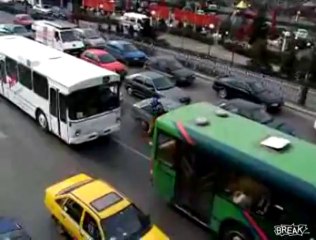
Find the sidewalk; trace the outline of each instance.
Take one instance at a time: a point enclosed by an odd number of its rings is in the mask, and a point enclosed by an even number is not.
[[[209,52],[210,55],[215,57],[221,59],[225,60],[229,62],[232,60],[232,52],[227,50],[220,45],[210,45],[191,39],[184,37],[177,36],[166,33],[161,36],[161,38],[165,39],[171,46],[184,49],[193,50],[197,52],[206,54]],[[234,55],[234,62],[238,64],[245,65],[249,59],[249,58],[246,57],[236,53]]]

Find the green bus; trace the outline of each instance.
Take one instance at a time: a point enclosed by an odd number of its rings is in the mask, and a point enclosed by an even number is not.
[[[151,175],[154,188],[166,201],[215,233],[218,239],[229,240],[260,240],[278,239],[282,236],[287,239],[286,234],[293,235],[292,239],[315,239],[316,235],[316,220],[312,219],[315,213],[316,207],[316,149],[314,145],[234,114],[221,110],[217,107],[205,102],[201,102],[182,107],[165,114],[157,119],[153,137],[153,150]],[[303,238],[299,236],[304,234]]]

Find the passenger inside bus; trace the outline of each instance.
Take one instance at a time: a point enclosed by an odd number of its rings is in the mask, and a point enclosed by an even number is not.
[[[268,206],[270,202],[269,197],[270,194],[268,189],[262,184],[256,181],[252,178],[248,176],[244,175],[232,177],[230,182],[227,187],[228,191],[231,195],[233,202],[239,205],[243,208],[252,209],[258,213],[263,214],[267,211]]]

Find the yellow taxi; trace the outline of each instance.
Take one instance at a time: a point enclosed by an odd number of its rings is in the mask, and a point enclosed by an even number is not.
[[[46,189],[45,196],[45,204],[48,209],[57,223],[62,232],[77,240],[122,240],[128,239],[159,240],[168,240],[169,238],[158,228],[150,222],[150,218],[146,215],[125,197],[119,193],[112,187],[103,181],[91,177],[85,174],[78,174],[56,184]]]

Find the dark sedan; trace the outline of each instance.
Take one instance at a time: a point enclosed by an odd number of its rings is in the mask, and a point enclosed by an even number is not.
[[[147,132],[149,129],[149,125],[152,120],[154,115],[153,110],[151,106],[152,98],[148,98],[134,104],[133,103],[132,112],[132,116],[135,120],[141,124],[143,130]],[[168,112],[182,106],[182,104],[176,101],[167,98],[164,98],[160,99],[160,103],[161,103],[165,112]]]
[[[218,105],[222,108],[228,111],[249,119],[265,125],[269,127],[273,128],[290,135],[295,136],[295,133],[293,129],[285,123],[279,121],[275,119],[267,113],[262,105],[260,105],[241,99],[233,99],[228,101],[222,102]]]
[[[189,104],[191,101],[191,99],[184,91],[177,87],[175,85],[170,79],[156,72],[147,71],[145,72],[138,73],[127,76],[125,82],[125,87],[129,95],[135,95],[141,98],[150,98],[154,96],[165,97],[179,102],[185,104]]]
[[[148,69],[157,71],[162,74],[165,75],[175,81],[177,85],[190,85],[194,82],[195,78],[195,76],[194,72],[186,68],[178,61],[173,57],[171,56],[157,56],[155,57],[151,57],[145,64],[145,68]]]
[[[284,102],[283,98],[280,94],[269,89],[264,86],[262,82],[248,79],[241,79],[234,77],[222,77],[224,78],[219,78],[214,81],[213,88],[217,93],[220,98],[225,99],[240,98],[256,103],[260,104],[264,104],[268,110],[280,110]]]

